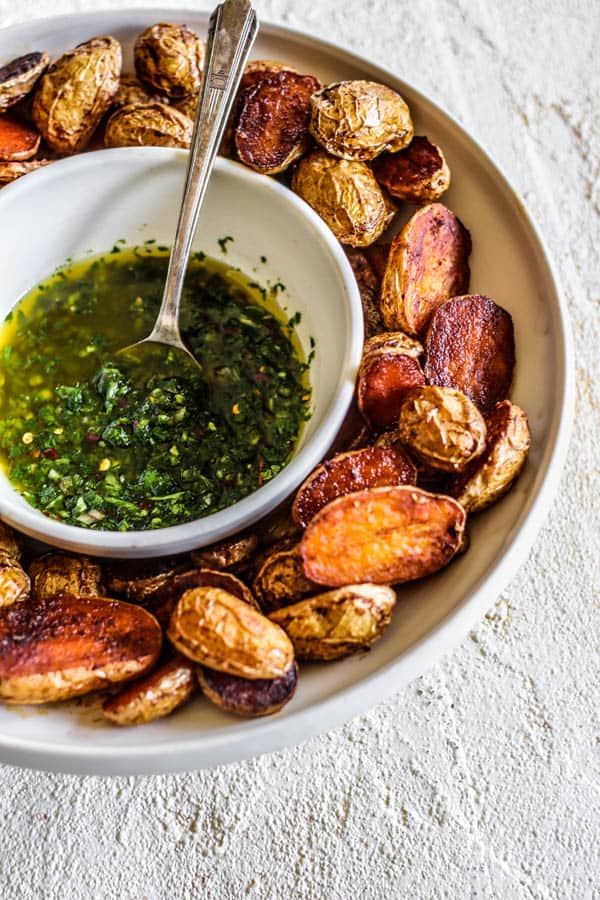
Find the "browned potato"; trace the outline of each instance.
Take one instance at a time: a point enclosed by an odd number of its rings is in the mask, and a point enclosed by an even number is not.
[[[346,495],[328,504],[314,518],[305,531],[300,547],[305,575],[312,580],[331,587],[341,587],[349,583],[397,584],[424,577],[438,571],[450,561],[460,545],[466,519],[465,511],[460,504],[448,497],[430,494],[412,486],[374,488]]]
[[[261,545],[268,547],[276,543],[283,541],[297,542],[299,535],[299,531],[298,527],[291,517],[291,499],[289,499],[258,523],[257,527],[257,531]]]
[[[198,668],[198,680],[205,697],[225,711],[247,717],[257,717],[271,715],[280,711],[292,698],[296,689],[298,677],[298,668],[295,661],[283,676],[273,679],[246,679],[202,667]]]
[[[10,703],[34,704],[68,699],[119,682],[126,681],[144,673],[154,665],[161,651],[162,633],[157,621],[141,607],[105,598],[79,598],[63,594],[48,600],[17,604],[0,610],[0,699]]]
[[[219,588],[201,587],[186,591],[180,599],[170,621],[167,634],[176,649],[195,662],[226,673],[252,679],[277,678],[284,675],[294,661],[293,648],[284,632],[256,610],[232,594]]]
[[[291,548],[274,552],[267,557],[258,572],[253,582],[253,590],[262,611],[267,613],[285,606],[313,593],[319,589],[318,585],[306,578],[303,571],[298,545]]]
[[[357,80],[334,83],[315,93],[312,98],[312,113],[310,127],[313,136],[330,154],[349,160],[372,160],[386,150],[397,152],[410,143],[413,133],[413,128],[409,110],[401,96],[389,87],[375,82]]]
[[[471,513],[479,511],[492,504],[508,491],[520,473],[525,463],[531,442],[527,416],[523,410],[508,400],[504,400],[496,405],[486,419],[487,429],[487,442],[484,454],[474,461],[466,470],[454,480],[451,491],[465,509]]]
[[[0,68],[0,112],[4,111],[17,103],[29,94],[33,89],[38,80],[47,68],[50,61],[49,54],[40,52],[32,52],[13,60]]]
[[[246,89],[240,97],[241,106],[235,133],[235,146],[240,160],[255,170],[264,174],[277,174],[288,168],[292,162],[304,154],[310,146],[308,127],[310,116],[310,97],[319,86],[318,80],[309,75],[302,75],[289,70],[283,70],[260,79],[254,86]]]
[[[299,525],[305,528],[314,517],[326,504],[343,495],[368,488],[402,484],[416,484],[416,468],[398,444],[389,447],[373,446],[337,455],[317,467],[298,489],[292,509],[292,515]]]
[[[171,581],[178,568],[178,561],[172,558],[152,560],[111,560],[106,562],[105,577],[106,585],[111,595],[136,603],[147,604]]]
[[[0,520],[0,550],[17,561],[21,559],[22,553],[22,547],[21,542],[16,533],[9,525]]]
[[[402,332],[397,331],[393,332],[382,332],[372,337],[365,342],[363,353],[363,359],[367,359],[370,355],[380,351],[393,352],[408,356],[417,360],[423,355],[424,351],[423,345],[416,339],[407,335]]]
[[[471,249],[470,235],[455,215],[441,203],[433,203],[420,208],[393,240],[381,289],[381,313],[386,327],[390,330],[401,330],[420,337],[424,332],[434,311],[446,300],[467,290],[470,277],[468,259]]]
[[[190,555],[193,562],[198,567],[218,570],[239,568],[248,562],[258,547],[258,538],[255,532],[232,537],[211,546],[192,551]]]
[[[474,404],[460,391],[432,386],[423,386],[410,391],[401,406],[398,423],[398,434],[402,442],[413,456],[428,467],[451,472],[462,472],[470,462],[482,453],[485,447],[486,429],[484,419]]]
[[[10,162],[0,163],[0,187],[10,183],[18,178],[46,165],[53,160],[41,160],[31,160],[23,162]]]
[[[7,114],[2,114],[0,118],[0,162],[20,162],[28,160],[35,156],[40,146],[41,138],[37,130],[24,122]]]
[[[48,145],[55,151],[65,154],[77,153],[85,147],[118,91],[121,66],[121,46],[114,38],[108,36],[91,39],[66,53],[53,63],[39,81],[35,94],[32,112],[34,121]]]
[[[423,136],[415,136],[409,146],[397,153],[384,154],[374,161],[373,170],[376,179],[393,197],[410,202],[417,203],[438,200],[450,185],[450,171],[440,148]]]
[[[122,691],[106,700],[103,705],[103,712],[106,718],[121,726],[129,726],[145,724],[167,716],[187,702],[192,695],[195,686],[194,667],[183,657],[176,653],[174,658],[164,663],[149,674],[129,685]]]
[[[138,78],[154,90],[171,98],[179,98],[192,94],[197,94],[200,88],[204,55],[204,44],[196,34],[186,26],[168,23],[157,23],[147,28],[137,37],[134,47],[134,55],[135,67]]]
[[[368,338],[383,330],[383,324],[379,307],[379,286],[380,282],[364,253],[356,248],[345,248],[346,255],[351,265],[359,288],[363,310],[365,337]]]
[[[383,342],[378,349],[365,353],[360,365],[356,388],[358,408],[372,429],[377,430],[392,428],[396,424],[402,403],[406,395],[412,388],[425,384],[425,378],[418,359],[410,348],[408,353],[404,352],[401,340],[395,346],[393,341]]]
[[[45,600],[62,593],[82,598],[101,596],[104,592],[101,586],[102,582],[102,570],[99,564],[87,557],[81,556],[73,556],[57,552],[47,554],[33,561],[29,567],[32,597],[37,600]]]
[[[30,579],[17,560],[5,552],[0,550],[0,608],[7,607],[28,599],[30,595]]]
[[[158,101],[166,102],[164,98],[149,90],[139,81],[135,74],[129,73],[124,73],[121,76],[118,90],[113,100],[113,107],[120,107],[132,104],[144,103]],[[177,108],[184,112],[179,103],[176,103]]]
[[[370,264],[378,279],[380,285],[383,278],[389,256],[391,245],[390,243],[375,243],[366,248],[365,254]]]
[[[390,587],[373,584],[355,584],[318,595],[271,613],[270,618],[284,629],[290,638],[298,658],[312,661],[337,659],[368,648],[378,639],[389,624],[396,599],[395,591]]]
[[[193,122],[195,120],[198,108],[199,98],[199,94],[197,93],[182,98],[171,103],[177,110],[189,118]]]
[[[425,372],[429,383],[459,389],[482,409],[489,410],[499,401],[507,398],[512,381],[515,363],[515,348],[513,322],[510,314],[487,296],[475,294],[455,297],[442,304],[432,316],[427,334]]]
[[[161,102],[150,102],[148,103],[136,103],[121,107],[112,114],[106,125],[104,141],[106,147],[144,146],[166,146],[186,149],[190,146],[194,122],[174,107]]]
[[[226,591],[257,610],[258,605],[250,589],[231,573],[222,571],[207,569],[195,569],[180,573],[170,578],[152,597],[149,604],[150,610],[160,623],[162,627],[166,628],[181,596],[188,590],[198,587],[214,587]]]
[[[368,166],[361,162],[338,159],[320,150],[315,150],[301,160],[293,176],[292,187],[324,220],[339,240],[354,247],[364,247],[376,241],[390,223],[394,214]]]

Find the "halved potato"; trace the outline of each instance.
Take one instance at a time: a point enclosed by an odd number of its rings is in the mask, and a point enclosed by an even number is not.
[[[410,390],[425,383],[425,378],[418,359],[410,353],[405,353],[401,347],[397,347],[382,345],[379,349],[365,355],[360,365],[357,383],[357,398],[359,410],[374,431],[395,427],[403,401]]]
[[[176,559],[172,558],[150,560],[146,559],[136,560],[112,560],[106,561],[105,572],[105,580],[107,588],[111,595],[136,603],[147,604],[160,592],[176,573],[180,565]]]
[[[190,555],[194,565],[203,568],[220,570],[225,569],[236,569],[244,566],[250,559],[258,547],[258,536],[254,533],[247,533],[232,537],[210,546],[191,551]]]
[[[346,247],[345,251],[354,273],[359,289],[363,310],[365,337],[368,338],[383,330],[383,324],[379,307],[379,288],[380,282],[366,256],[363,252],[355,248]]]
[[[303,572],[301,559],[297,545],[290,548],[275,551],[268,556],[257,573],[253,583],[253,590],[262,611],[267,613],[296,601],[318,590],[318,585],[307,579]]]
[[[0,608],[10,606],[28,599],[30,595],[30,579],[17,560],[3,551],[0,551]]]
[[[417,203],[438,200],[450,185],[450,171],[440,148],[423,136],[415,136],[409,146],[397,153],[388,153],[377,158],[373,164],[373,172],[379,183],[395,198],[409,202]]]
[[[292,698],[296,689],[298,677],[298,667],[294,661],[284,675],[273,679],[252,679],[242,678],[202,667],[198,668],[198,681],[205,696],[213,703],[225,711],[246,717],[257,717],[271,715],[280,711]]]
[[[194,665],[177,653],[173,658],[164,663],[149,674],[129,685],[122,691],[108,698],[103,705],[103,712],[106,718],[120,726],[129,726],[145,724],[167,716],[187,702],[194,692],[195,682]]]
[[[251,590],[231,573],[218,570],[199,568],[179,573],[170,578],[161,589],[154,594],[149,604],[149,608],[162,626],[166,628],[181,596],[188,590],[198,587],[212,587],[219,588],[232,594],[255,609],[259,608]]]
[[[65,595],[59,595],[47,600],[14,605],[0,610],[0,698],[8,703],[33,704],[69,699],[115,683],[129,680],[144,673],[154,665],[161,653],[162,633],[158,622],[144,609],[124,602],[102,598],[82,598]]]
[[[102,581],[103,574],[101,566],[90,558],[82,556],[74,556],[58,552],[52,552],[37,558],[29,565],[29,573],[31,580],[31,589],[32,597],[37,600],[44,600],[61,593],[65,593],[78,597],[96,597],[103,594]]]

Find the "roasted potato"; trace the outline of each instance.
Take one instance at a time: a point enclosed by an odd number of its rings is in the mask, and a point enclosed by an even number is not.
[[[71,154],[83,150],[118,92],[121,64],[121,46],[113,37],[106,36],[92,39],[79,45],[56,60],[41,78],[36,89],[32,111],[34,122],[49,146],[60,154]]]
[[[229,538],[211,546],[192,551],[190,555],[194,565],[203,568],[220,570],[225,569],[238,569],[247,563],[258,547],[258,536],[254,533],[248,533]]]
[[[16,604],[0,610],[0,699],[10,703],[34,704],[68,699],[142,674],[154,665],[161,651],[162,633],[155,619],[141,607],[105,598],[80,598],[62,594],[47,600]]]
[[[296,689],[298,677],[298,667],[294,661],[283,676],[273,679],[252,679],[242,678],[202,667],[198,668],[198,680],[203,693],[212,702],[225,711],[247,717],[257,717],[271,715],[280,711],[292,698]]]
[[[22,558],[22,547],[21,542],[15,531],[7,524],[0,520],[0,551],[18,561]]]
[[[167,716],[187,702],[193,694],[195,686],[195,674],[193,665],[177,653],[173,658],[164,663],[149,674],[127,686],[124,690],[108,698],[103,705],[104,716],[119,726],[129,726],[145,724]]]
[[[218,671],[250,679],[277,678],[285,674],[294,661],[293,648],[284,632],[255,609],[232,594],[219,588],[201,587],[186,591],[180,598],[170,621],[167,634],[176,649],[191,660]]]
[[[215,570],[200,568],[179,573],[169,578],[165,584],[153,595],[149,603],[150,610],[160,623],[162,627],[166,628],[181,596],[188,590],[198,587],[212,587],[219,588],[232,594],[255,609],[259,608],[257,603],[250,589],[231,573]]]
[[[435,310],[445,301],[467,290],[470,276],[468,260],[471,249],[470,235],[455,215],[441,203],[433,203],[420,208],[393,240],[381,288],[381,313],[385,326],[390,330],[401,330],[411,335],[423,335]]]
[[[169,582],[178,570],[179,564],[174,557],[154,560],[111,560],[106,562],[104,575],[107,588],[111,596],[116,596],[125,600],[146,605]]]
[[[281,626],[291,639],[295,652],[299,659],[318,661],[334,660],[362,650],[367,650],[381,635],[390,622],[396,599],[395,591],[390,587],[368,583],[347,586],[315,596],[274,612],[270,616],[271,620]]]
[[[426,353],[425,372],[428,383],[454,388],[463,392],[483,411],[493,408],[496,403],[507,398],[512,381],[515,363],[515,347],[513,323],[510,314],[485,295],[467,295],[455,297],[438,307],[431,319],[426,340]]]
[[[419,341],[399,331],[391,332],[384,331],[371,337],[365,342],[363,350],[363,359],[367,358],[371,355],[380,351],[393,352],[408,356],[417,360],[421,358],[424,352],[424,347]]]
[[[313,519],[303,535],[300,548],[305,575],[315,582],[332,587],[341,587],[349,583],[397,584],[431,575],[447,564],[460,546],[466,518],[465,512],[460,504],[448,497],[430,494],[411,486],[373,488],[347,495],[328,504]]]
[[[379,348],[365,353],[361,362],[357,382],[357,396],[358,408],[373,430],[390,429],[396,424],[402,403],[407,393],[413,388],[425,384],[425,378],[418,359],[410,348],[408,353],[404,351],[401,341],[396,344],[391,339],[386,342],[382,342]]]
[[[135,104],[159,101],[165,102],[165,99],[145,87],[138,79],[135,74],[129,73],[125,73],[121,75],[118,90],[112,102],[113,107],[120,107]],[[177,107],[180,111],[185,112],[177,102]]]
[[[383,330],[383,324],[379,307],[379,286],[380,282],[364,253],[356,248],[345,248],[346,255],[352,267],[359,289],[363,310],[363,316],[365,337],[368,338]]]
[[[428,467],[450,472],[462,472],[470,462],[482,453],[485,447],[486,429],[484,420],[477,408],[462,392],[453,389],[430,386],[423,386],[410,391],[402,403],[398,421],[398,435],[412,456]]]
[[[294,520],[304,528],[326,504],[346,494],[369,488],[395,485],[416,483],[416,468],[399,445],[384,447],[373,446],[337,455],[318,466],[303,483],[297,492],[292,509]]]
[[[29,599],[30,593],[30,579],[17,560],[2,550],[0,550],[0,608],[4,608],[23,601]]]
[[[41,601],[51,598],[58,594],[68,594],[81,598],[101,596],[104,592],[102,585],[103,574],[100,564],[87,557],[70,555],[58,552],[52,552],[36,559],[29,565],[29,573],[31,580],[31,592],[34,599]]]
[[[365,161],[373,159],[386,150],[397,152],[410,143],[413,135],[413,127],[408,106],[399,94],[387,86],[369,81],[356,80],[334,83],[313,94],[310,130],[315,140],[331,154],[344,159]]]
[[[299,534],[298,526],[293,521],[291,517],[291,499],[288,499],[275,510],[259,522],[256,529],[262,547],[268,547],[276,543],[283,541],[297,542]]]
[[[395,198],[414,203],[430,202],[439,199],[450,186],[450,171],[440,148],[423,136],[415,136],[409,146],[397,153],[387,153],[377,158],[373,164],[373,172],[378,182]]]
[[[41,160],[31,160],[24,162],[12,162],[0,163],[0,187],[10,183],[15,180],[41,167],[46,165],[52,161],[45,159]]]
[[[364,247],[376,241],[390,223],[394,214],[368,166],[361,162],[338,159],[320,150],[315,150],[299,162],[292,181],[292,188],[300,196],[321,216],[339,240],[354,247]]]
[[[298,600],[319,590],[319,586],[305,577],[297,545],[284,550],[277,550],[266,557],[255,577],[253,583],[253,591],[263,612],[268,613]]]
[[[134,45],[134,59],[136,72],[139,79],[155,91],[174,99],[197,93],[200,88],[204,55],[204,44],[196,34],[186,26],[168,23],[157,23],[144,30],[137,38]]]
[[[378,279],[380,286],[382,281],[388,261],[391,245],[390,243],[381,243],[377,242],[366,248],[364,252],[370,264]]]
[[[50,61],[49,54],[41,52],[32,52],[17,58],[0,68],[0,113],[17,103],[29,94],[33,89],[38,80],[47,68]]]
[[[146,146],[165,146],[189,149],[192,136],[194,122],[174,107],[161,102],[150,102],[148,103],[136,103],[121,107],[113,113],[107,123],[104,138],[105,147]]]
[[[485,452],[480,456],[460,475],[456,476],[451,487],[451,492],[469,513],[477,512],[491,505],[508,491],[520,473],[526,461],[531,441],[527,417],[524,410],[507,400],[498,403],[486,418],[487,430],[487,440]]]
[[[318,80],[309,75],[302,75],[286,69],[262,78],[252,87],[246,89],[240,97],[241,106],[235,132],[235,145],[239,159],[258,172],[271,175],[282,172],[307,151],[310,145],[308,127],[310,116],[310,97],[319,86]]]
[[[0,117],[0,162],[20,162],[28,160],[36,154],[39,148],[41,139],[39,132],[23,122],[3,113]]]

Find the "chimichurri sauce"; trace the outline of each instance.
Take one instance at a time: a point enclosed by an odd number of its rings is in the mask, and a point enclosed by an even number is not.
[[[160,368],[132,367],[115,351],[147,335],[159,308],[168,260],[167,254],[144,247],[114,253],[65,267],[28,295],[8,317],[0,334],[0,460],[9,479],[29,503],[51,517],[72,525],[109,530],[155,529],[190,521],[234,504],[275,476],[289,459],[311,407],[307,371],[294,330],[295,319],[288,322],[270,295],[236,271],[196,253],[186,275],[182,315],[182,336],[202,366],[196,374],[173,358]]]

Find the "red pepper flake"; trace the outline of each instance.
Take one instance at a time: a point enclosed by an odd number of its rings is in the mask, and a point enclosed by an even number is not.
[[[148,509],[150,508],[150,504],[148,501],[142,500],[137,503],[138,507],[142,509]]]
[[[124,409],[128,406],[128,402],[126,398],[122,397],[118,399],[118,405],[120,409]]]
[[[258,464],[258,484],[260,488],[264,483],[263,471],[264,467],[264,460],[260,457]]]
[[[100,435],[96,434],[92,432],[88,432],[86,436],[86,439],[91,442],[98,442],[100,439]]]
[[[53,448],[50,448],[43,451],[43,455],[47,458],[52,460],[56,460],[58,458],[58,454],[57,450]]]
[[[250,375],[250,379],[255,383],[262,382],[267,382],[270,380],[270,376],[265,373],[258,372]]]

